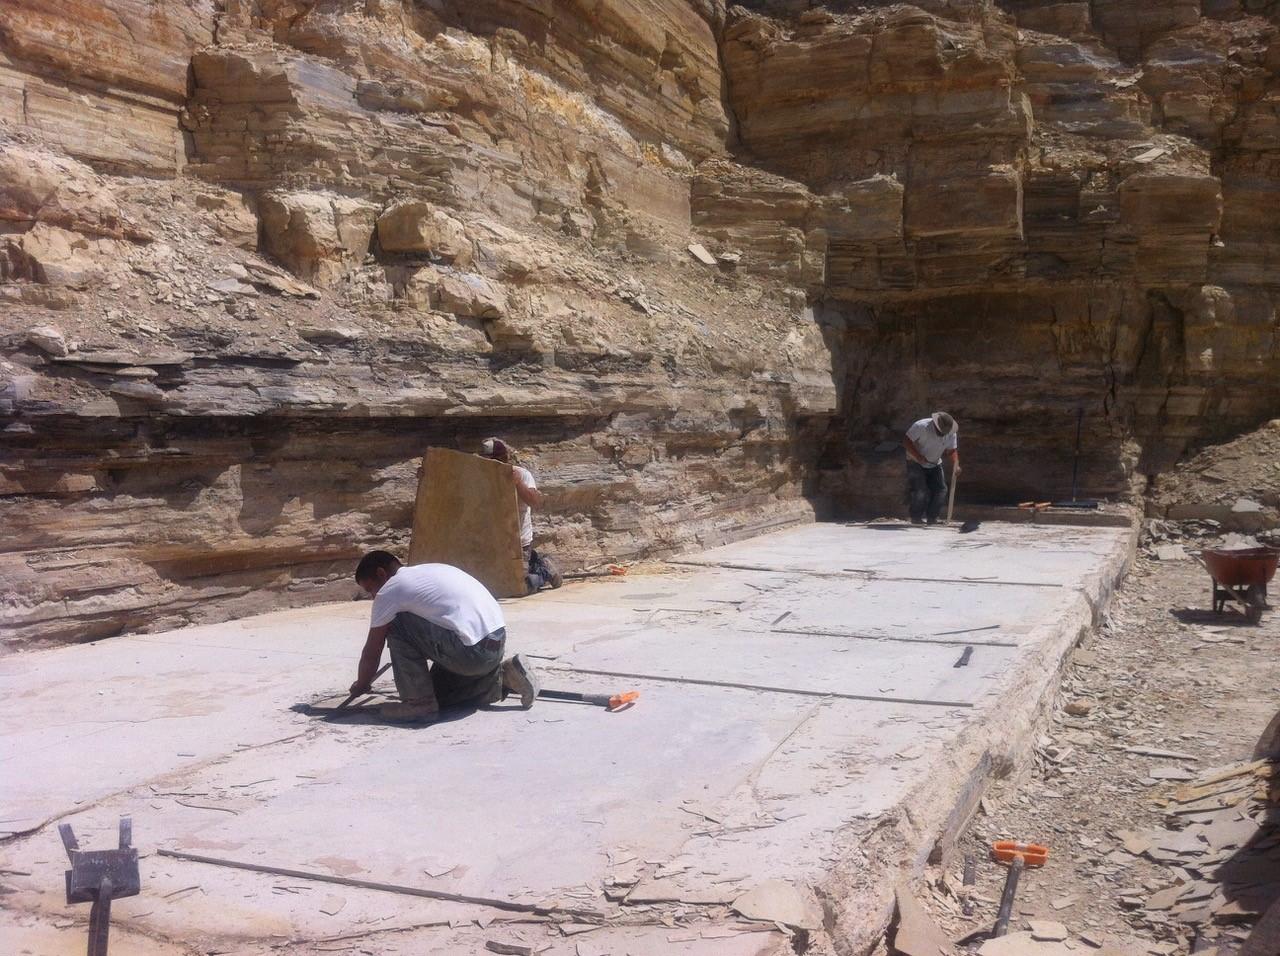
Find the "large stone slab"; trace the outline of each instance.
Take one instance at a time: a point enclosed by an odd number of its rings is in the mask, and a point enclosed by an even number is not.
[[[575,938],[528,915],[455,900],[424,899],[157,856],[157,847],[247,863],[505,901],[597,912],[603,925],[586,936],[634,953],[786,953],[791,944],[777,928],[745,923],[716,908],[766,880],[781,880],[840,899],[837,927],[844,940],[866,941],[891,912],[891,887],[943,841],[995,761],[1013,758],[1029,738],[1062,656],[1092,620],[1124,566],[1132,538],[1124,529],[1026,528],[990,524],[981,531],[985,566],[963,570],[1056,579],[1054,584],[994,584],[983,575],[922,584],[954,561],[954,535],[820,524],[738,543],[687,563],[504,603],[511,647],[537,661],[545,687],[598,692],[640,691],[635,707],[614,715],[592,705],[541,701],[528,713],[511,703],[426,727],[387,726],[365,716],[331,723],[291,709],[296,702],[337,701],[354,673],[369,605],[355,602],[11,657],[0,663],[0,689],[14,705],[0,714],[0,817],[9,829],[34,831],[0,844],[0,867],[31,874],[7,877],[18,942],[42,943],[65,910],[55,819],[72,821],[86,846],[109,840],[118,815],[131,813],[142,855],[143,895],[114,909],[120,925],[178,953],[186,946],[250,954],[318,952],[344,939],[379,952],[478,952],[490,940],[524,941],[572,954]],[[838,875],[851,853],[892,840],[891,871],[860,863],[858,887]],[[877,568],[878,576],[804,568],[817,565]],[[974,649],[962,667],[960,645],[971,637]]]
[[[414,511],[413,534],[409,551],[409,564],[435,562],[452,564],[477,577],[499,598],[526,594],[514,478],[510,465],[443,448],[430,448],[424,457]]]

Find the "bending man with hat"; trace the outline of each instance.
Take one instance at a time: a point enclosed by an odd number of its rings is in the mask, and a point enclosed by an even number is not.
[[[953,479],[961,471],[958,456],[957,425],[953,417],[945,412],[938,411],[913,423],[904,436],[903,443],[906,453],[907,500],[912,524],[936,524],[946,502],[948,485],[942,464],[944,456],[951,461]]]

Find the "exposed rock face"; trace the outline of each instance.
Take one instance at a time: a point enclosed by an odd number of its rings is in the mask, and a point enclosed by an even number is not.
[[[2,411],[9,429],[0,478],[8,540],[0,570],[12,587],[3,610],[6,637],[81,639],[350,593],[350,565],[364,547],[405,547],[418,458],[430,443],[469,448],[496,432],[524,451],[553,502],[538,524],[545,546],[571,566],[712,542],[812,516],[804,494],[836,395],[829,350],[801,292],[768,279],[730,276],[687,257],[696,163],[729,152],[717,39],[722,11],[664,0],[591,4],[572,16],[519,4],[329,3],[183,6],[177,32],[155,34],[184,65],[181,92],[157,78],[101,77],[113,98],[175,96],[126,135],[139,139],[164,116],[187,141],[180,160],[99,155],[74,135],[44,135],[18,117],[1,133],[0,157],[19,168],[34,149],[62,164],[47,175],[0,186],[12,267],[4,266]],[[40,38],[21,5],[0,35],[28,46]],[[75,6],[40,5],[40,30],[71,29]],[[63,74],[44,60],[22,74],[28,86]],[[128,171],[179,178],[171,184],[110,175]],[[77,272],[81,257],[100,272]]]
[[[526,452],[551,502],[539,530],[567,567],[685,547],[805,518],[829,498],[847,510],[898,507],[901,432],[913,418],[943,406],[959,417],[967,470],[961,498],[1042,499],[1067,492],[1077,406],[1086,408],[1082,486],[1087,494],[1126,493],[1199,440],[1222,437],[1280,413],[1274,261],[1280,261],[1277,15],[1268,4],[929,0],[905,4],[761,0],[728,9],[720,0],[472,1],[235,0],[174,2],[17,0],[0,7],[0,473],[6,637],[83,639],[348,593],[351,560],[368,545],[405,545],[417,458],[429,443],[467,447],[496,432]]]
[[[1275,239],[1266,213],[1276,186],[1270,100],[1276,95],[1274,14],[1221,3],[1203,16],[1195,2],[843,4],[790,16],[767,2],[730,16],[722,44],[730,99],[747,156],[811,192],[788,191],[791,225],[806,241],[789,253],[800,260],[824,251],[825,272],[808,291],[824,300],[825,320],[842,334],[848,381],[836,442],[824,459],[830,489],[853,506],[891,508],[900,496],[900,432],[911,419],[940,406],[957,413],[970,457],[964,483],[970,495],[996,500],[1061,497],[1069,490],[1076,407],[1087,409],[1081,469],[1092,493],[1125,493],[1136,480],[1167,467],[1194,440],[1231,434],[1273,414],[1280,400],[1275,285],[1262,261]],[[902,190],[899,207],[884,183]],[[848,211],[831,215],[836,196]]]

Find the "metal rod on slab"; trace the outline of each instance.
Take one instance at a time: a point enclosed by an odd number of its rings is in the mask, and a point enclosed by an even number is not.
[[[970,708],[974,706],[973,702],[903,698],[874,695],[862,695],[825,691],[818,691],[734,682],[610,671],[568,667],[546,668],[552,670],[562,670],[577,674],[587,674],[632,679],[746,690],[811,697],[955,708]]]
[[[291,878],[315,881],[371,890],[488,907],[512,912],[529,913],[545,916],[563,914],[586,920],[602,920],[603,914],[597,911],[520,903],[515,901],[458,894],[445,891],[371,881],[314,872],[206,856],[162,848],[157,850],[158,855],[180,860]]]
[[[343,702],[337,706],[336,710],[345,710],[357,697],[364,696],[364,693],[351,693]],[[371,680],[370,685],[388,670],[393,665],[389,662],[379,669]]]

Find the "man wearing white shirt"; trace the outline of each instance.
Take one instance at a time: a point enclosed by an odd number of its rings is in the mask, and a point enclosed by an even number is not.
[[[504,661],[506,633],[503,612],[484,585],[461,569],[446,564],[403,565],[386,550],[367,553],[356,568],[356,582],[374,599],[368,635],[360,659],[357,679],[351,686],[351,694],[368,692],[385,646],[389,647],[394,678],[401,703],[383,705],[381,712],[385,718],[398,721],[434,720],[442,707],[479,706],[499,701],[510,691],[518,694],[525,709],[530,708],[538,693],[538,680],[519,655]]]
[[[515,480],[517,497],[517,514],[520,527],[520,543],[526,566],[526,583],[529,593],[535,593],[544,586],[559,588],[562,583],[562,577],[552,558],[533,549],[533,536],[532,509],[541,507],[543,498],[530,471],[517,462],[515,452],[500,438],[487,438],[482,444],[482,456],[511,466]]]
[[[904,436],[903,445],[906,452],[907,490],[908,506],[912,523],[919,524],[927,520],[928,524],[936,524],[947,497],[947,484],[942,462],[944,456],[951,461],[953,480],[960,470],[958,455],[958,427],[953,417],[945,412],[938,411],[913,423]]]

